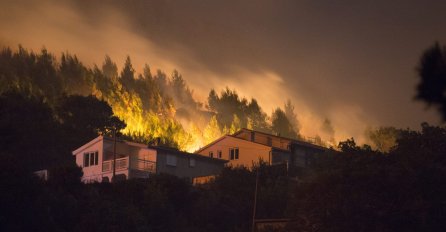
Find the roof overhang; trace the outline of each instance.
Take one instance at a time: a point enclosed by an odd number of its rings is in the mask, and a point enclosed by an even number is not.
[[[85,144],[73,151],[72,150],[72,155],[75,155],[89,147],[97,143],[98,142],[102,141],[105,138],[101,135],[99,136]]]

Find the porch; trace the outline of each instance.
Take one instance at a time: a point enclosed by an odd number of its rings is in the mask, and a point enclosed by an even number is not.
[[[116,172],[120,171],[131,170],[135,170],[140,172],[155,173],[156,173],[156,162],[141,159],[133,158],[129,157],[131,156],[127,156],[125,157],[116,159]],[[104,173],[108,173],[113,172],[113,168],[114,160],[106,160],[108,161],[103,161],[102,166],[102,172]]]

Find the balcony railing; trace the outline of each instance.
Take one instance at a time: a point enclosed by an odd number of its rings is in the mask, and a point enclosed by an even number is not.
[[[135,169],[143,171],[151,172],[155,173],[156,171],[156,163],[152,161],[137,159],[135,163],[132,164],[132,169]]]
[[[129,161],[128,163],[129,157],[124,157],[126,158],[122,158],[116,159],[116,171],[121,170],[123,170],[128,169],[129,165]],[[104,161],[102,167],[102,172],[108,172],[113,171],[113,165],[114,161],[112,160],[108,160],[110,161]]]
[[[132,169],[149,172],[155,173],[156,171],[156,163],[152,161],[142,160],[140,159],[132,160],[129,167],[129,157],[126,157],[122,158],[116,159],[116,171],[121,170]],[[110,161],[104,161],[102,165],[102,172],[109,172],[113,171],[113,160],[108,160]]]

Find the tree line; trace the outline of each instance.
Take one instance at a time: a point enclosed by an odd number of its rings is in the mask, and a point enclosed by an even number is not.
[[[231,133],[244,127],[292,138],[299,138],[299,123],[292,103],[288,100],[283,108],[278,107],[272,112],[270,117],[265,113],[254,98],[248,100],[227,87],[218,94],[214,89],[210,90],[207,101],[203,103],[194,99],[193,93],[180,73],[174,69],[170,76],[160,70],[153,72],[147,64],[143,67],[141,74],[136,72],[129,57],[127,57],[121,71],[110,57],[106,56],[101,66],[86,67],[75,55],[65,52],[57,59],[55,55],[44,49],[37,53],[19,46],[15,51],[7,47],[2,49],[0,53],[0,94],[13,91],[23,94],[24,96],[40,98],[53,109],[57,106],[59,99],[64,96],[77,95],[86,96],[90,95],[104,101],[111,106],[114,114],[127,125],[121,132],[133,140],[145,143],[159,137],[164,144],[184,150],[192,151],[197,145],[202,146],[210,140],[214,140],[225,133]]]

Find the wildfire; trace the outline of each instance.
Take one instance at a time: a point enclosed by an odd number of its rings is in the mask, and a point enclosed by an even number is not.
[[[207,101],[203,103],[193,98],[191,90],[179,72],[175,71],[169,76],[159,70],[155,73],[150,72],[150,67],[146,65],[142,73],[136,73],[128,56],[120,73],[110,57],[106,57],[102,67],[97,66],[90,68],[83,65],[75,56],[64,53],[59,61],[45,49],[40,53],[29,52],[20,46],[17,52],[6,49],[1,52],[6,65],[10,70],[11,75],[6,78],[2,86],[6,89],[13,89],[21,87],[36,96],[44,95],[47,99],[58,99],[62,94],[75,95],[92,95],[107,102],[112,108],[114,114],[126,123],[127,127],[121,131],[126,136],[138,142],[148,142],[158,137],[166,145],[176,147],[181,150],[193,152],[217,139],[225,134],[231,134],[244,127],[274,134],[279,134],[293,138],[300,136],[297,118],[293,112],[294,107],[289,100],[282,109],[278,107],[269,117],[262,109],[254,98],[248,99],[239,96],[237,92],[228,88],[224,89],[219,93],[214,90],[210,91]],[[11,64],[30,64],[27,66],[15,66]],[[326,122],[327,132],[331,125]],[[36,74],[34,70],[45,70]],[[28,78],[39,75],[39,78]],[[43,73],[52,74],[40,76]],[[52,82],[54,86],[47,85]]]

